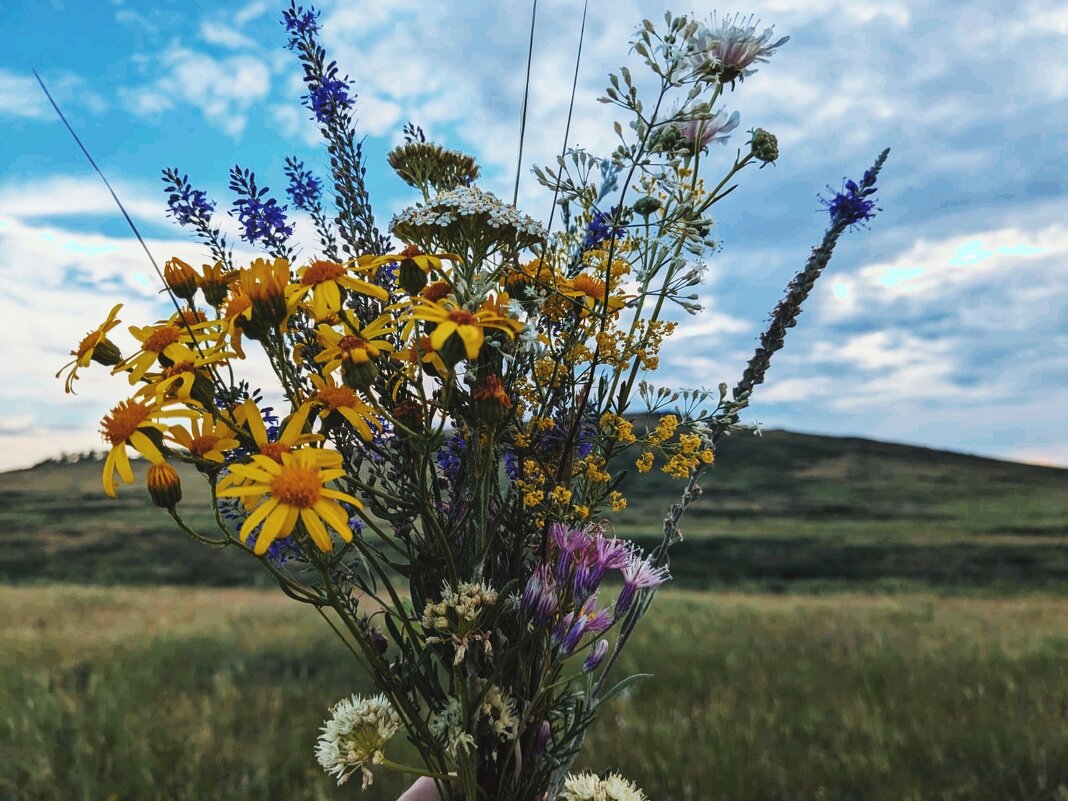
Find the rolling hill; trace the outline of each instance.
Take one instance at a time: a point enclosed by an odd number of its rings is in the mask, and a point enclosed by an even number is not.
[[[1039,467],[865,439],[816,436],[768,430],[761,436],[737,436],[720,443],[716,465],[703,482],[705,494],[692,506],[684,523],[685,540],[673,552],[673,573],[678,583],[698,587],[727,586],[777,591],[859,588],[886,590],[917,586],[964,592],[1057,591],[1068,586],[1068,470]],[[101,494],[98,462],[49,463],[0,475],[0,582],[60,581],[81,583],[241,585],[270,583],[267,574],[243,554],[201,546],[176,530],[166,514],[152,507],[142,487],[126,487],[115,500]],[[632,470],[622,484],[631,504],[615,523],[618,532],[650,546],[656,543],[664,512],[679,490],[680,483],[657,471],[641,475]],[[185,477],[184,511],[189,521],[211,531],[201,483],[191,469]]]

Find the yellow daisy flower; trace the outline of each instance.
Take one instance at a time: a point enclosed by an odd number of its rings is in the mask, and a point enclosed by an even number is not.
[[[383,351],[394,351],[394,345],[387,340],[378,338],[393,332],[395,326],[392,315],[383,315],[360,329],[354,315],[343,313],[347,332],[341,333],[326,325],[317,326],[318,340],[323,349],[315,357],[315,361],[324,365],[323,372],[330,373],[340,368],[370,363],[381,356]]]
[[[148,383],[137,393],[143,395],[153,395],[157,397],[173,397],[188,403],[193,402],[209,407],[214,399],[214,381],[209,372],[203,369],[210,365],[223,362],[237,354],[216,349],[194,354],[194,358],[168,365],[160,373],[145,373],[144,378]]]
[[[217,262],[213,265],[203,265],[201,272],[196,278],[197,285],[202,291],[207,302],[214,307],[219,307],[226,298],[229,291],[229,286],[236,276],[236,272],[226,270],[222,262]]]
[[[197,292],[197,277],[191,266],[177,257],[173,257],[166,262],[163,269],[164,283],[175,295],[190,303]]]
[[[345,475],[345,470],[338,468],[322,469],[312,447],[294,453],[283,453],[279,462],[262,455],[254,456],[250,465],[234,465],[230,470],[246,482],[242,485],[218,491],[219,497],[259,497],[260,502],[242,525],[239,535],[246,541],[262,523],[262,527],[256,539],[254,553],[262,556],[276,539],[290,535],[298,522],[302,523],[316,545],[323,552],[332,551],[333,545],[327,525],[348,543],[354,536],[349,525],[349,515],[338,502],[343,501],[362,510],[362,503],[349,494],[328,488],[326,484]]]
[[[168,322],[163,324],[142,327],[130,326],[129,331],[142,345],[141,349],[132,356],[115,366],[113,373],[129,370],[129,380],[132,385],[140,380],[156,360],[167,360],[171,363],[193,362],[199,357],[187,344],[194,342],[193,336],[210,323],[199,323],[190,326]]]
[[[126,447],[131,446],[153,464],[163,463],[164,459],[157,443],[162,441],[162,435],[166,427],[157,421],[160,416],[195,416],[195,412],[184,410],[173,410],[165,411],[164,404],[155,399],[140,399],[136,397],[119,403],[102,420],[101,432],[105,440],[111,447],[103,466],[103,489],[111,498],[116,496],[115,472],[126,483],[132,483],[134,478]]]
[[[254,338],[262,338],[269,330],[280,327],[284,331],[290,312],[285,299],[290,277],[290,265],[287,259],[279,258],[269,261],[261,258],[255,260],[246,268],[240,270],[237,279],[237,285],[241,292],[250,302],[251,312],[245,317],[244,332]]]
[[[65,370],[69,370],[65,382],[65,393],[73,393],[73,383],[77,378],[77,371],[81,368],[87,367],[92,360],[107,366],[113,366],[121,361],[121,354],[118,349],[106,336],[108,332],[121,323],[115,318],[123,304],[117,304],[111,310],[102,324],[88,333],[71,353],[75,358],[66,364],[57,372],[55,377],[59,378]]]
[[[348,275],[351,266],[328,261],[318,260],[298,271],[299,283],[290,285],[287,291],[287,302],[290,308],[295,308],[311,293],[311,302],[306,305],[316,320],[322,320],[341,311],[343,300],[343,293],[346,289],[384,301],[388,300],[388,293],[383,287]]]
[[[606,286],[604,281],[587,273],[580,273],[568,282],[568,286],[560,287],[563,294],[576,300],[584,306],[584,313],[592,312],[598,305],[605,303],[606,297]],[[614,312],[626,305],[626,298],[613,294],[607,298],[608,312]]]
[[[222,312],[220,338],[229,337],[231,347],[240,358],[246,358],[242,347],[242,337],[244,326],[251,321],[252,311],[252,304],[250,299],[236,287],[227,300]]]
[[[430,334],[430,345],[446,362],[454,364],[465,356],[469,360],[476,359],[485,339],[485,328],[501,330],[511,338],[523,327],[519,322],[501,313],[497,303],[487,299],[475,313],[466,309],[447,298],[439,302],[432,301],[422,298],[415,298],[410,314],[410,318],[436,323]]]
[[[347,421],[359,434],[364,440],[370,440],[372,436],[371,426],[381,431],[382,426],[373,407],[366,402],[356,391],[346,386],[338,386],[329,374],[325,379],[313,374],[309,378],[318,390],[308,401],[313,406],[322,407],[319,417],[325,421],[332,413],[337,413]]]
[[[378,256],[364,256],[357,260],[360,265],[374,269],[389,263],[399,263],[397,274],[398,285],[412,296],[421,291],[428,283],[428,274],[432,271],[443,272],[443,260],[449,260],[458,262],[462,259],[457,255],[448,253],[435,255],[424,253],[415,245],[409,245],[401,253]]]
[[[301,406],[295,413],[290,416],[282,430],[275,440],[270,440],[260,412],[254,401],[248,399],[234,410],[235,420],[247,429],[254,441],[257,452],[280,463],[282,454],[290,452],[302,445],[322,441],[324,436],[304,431],[311,408],[306,405]],[[341,454],[336,454],[339,465]]]
[[[198,418],[192,418],[189,429],[182,425],[170,426],[167,432],[167,438],[186,449],[197,458],[217,463],[224,462],[224,452],[238,447],[239,443],[232,429],[224,422],[205,412]]]

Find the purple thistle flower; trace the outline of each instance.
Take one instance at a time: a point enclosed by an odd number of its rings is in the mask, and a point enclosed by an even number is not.
[[[842,191],[838,192],[829,200],[820,197],[820,202],[827,207],[833,225],[852,227],[874,218],[876,212],[881,210],[870,197],[877,191],[875,186],[876,173],[872,168],[865,172],[859,185],[851,180],[845,180]],[[828,186],[828,191],[835,192]]]
[[[588,541],[584,549],[575,556],[576,565],[573,580],[573,591],[577,600],[585,599],[597,589],[606,571],[610,569],[621,569],[630,561],[630,550],[624,542],[616,538],[605,537],[603,533],[598,531]]]
[[[530,621],[537,627],[543,626],[549,621],[556,610],[558,604],[556,583],[553,578],[551,570],[547,564],[540,564],[529,579],[523,593],[521,601],[521,610],[524,617]]]
[[[551,523],[550,528],[550,536],[560,550],[555,573],[557,581],[563,583],[567,581],[570,573],[574,554],[581,549],[585,548],[590,538],[584,529],[572,529],[561,523]]]
[[[624,585],[617,599],[615,610],[615,615],[617,619],[624,615],[631,607],[639,590],[657,587],[670,578],[668,571],[661,567],[654,567],[649,559],[640,559],[638,553],[634,553],[628,563],[622,569]]]
[[[325,124],[330,122],[340,108],[350,108],[355,101],[349,95],[349,85],[344,79],[325,77],[321,83],[312,89],[308,97],[308,101],[317,121]]]
[[[588,673],[592,672],[597,669],[603,660],[607,653],[609,644],[607,639],[600,639],[594,646],[584,661],[582,668],[583,672]]]
[[[586,634],[597,635],[607,629],[612,623],[612,617],[607,609],[596,609],[596,596],[590,596],[579,610],[568,614],[560,622],[554,632],[553,641],[565,656],[572,653]]]
[[[735,111],[728,117],[724,109],[709,118],[694,118],[679,124],[678,128],[683,138],[689,145],[693,154],[706,151],[709,144],[715,142],[725,144],[729,138],[729,133],[738,126],[740,118],[739,112]]]

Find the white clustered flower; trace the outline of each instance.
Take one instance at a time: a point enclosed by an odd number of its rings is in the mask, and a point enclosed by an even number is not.
[[[336,776],[339,787],[358,770],[362,771],[364,790],[373,782],[373,774],[367,765],[380,764],[384,761],[383,745],[400,729],[401,721],[385,696],[381,694],[370,698],[354,695],[337,703],[331,710],[331,718],[325,722],[317,744],[316,753],[319,763],[328,773]]]
[[[426,642],[431,644],[452,641],[456,647],[455,664],[461,664],[472,641],[481,641],[486,652],[490,653],[492,649],[490,641],[491,633],[478,630],[482,610],[496,603],[498,595],[496,591],[484,584],[467,582],[460,584],[455,590],[445,581],[442,593],[442,599],[439,603],[428,602],[425,606],[421,622],[424,629],[450,634],[452,637],[429,636]]]
[[[451,698],[446,706],[432,716],[430,723],[430,732],[445,743],[445,751],[456,759],[461,753],[468,754],[475,744],[475,739],[466,729],[460,702],[458,698]]]
[[[429,199],[427,203],[407,208],[392,219],[390,227],[394,234],[405,241],[413,241],[451,234],[456,226],[476,228],[498,243],[521,249],[542,241],[548,236],[545,229],[535,220],[502,201],[493,194],[474,186],[462,186]]]
[[[587,772],[580,774],[569,774],[565,780],[563,791],[557,801],[648,801],[647,796],[634,784],[614,772],[602,780],[595,774]]]
[[[518,721],[514,700],[503,693],[499,687],[491,686],[484,694],[479,711],[493,733],[502,740],[514,739],[518,731]]]

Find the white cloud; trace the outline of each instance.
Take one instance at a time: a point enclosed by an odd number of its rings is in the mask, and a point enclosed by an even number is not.
[[[0,69],[0,115],[36,119],[47,119],[55,114],[40,87],[32,76],[18,75],[7,70]]]
[[[112,216],[119,213],[113,199],[101,181],[93,174],[83,179],[58,176],[41,177],[19,182],[10,182],[0,185],[0,216],[12,215],[24,219],[43,217]],[[132,217],[157,222],[161,220],[165,205],[160,194],[154,196],[130,185],[119,183],[114,185],[117,194]]]
[[[221,22],[204,20],[201,24],[200,31],[200,37],[207,43],[230,49],[251,49],[256,47],[256,42],[246,35]]]
[[[237,55],[218,58],[180,46],[172,46],[161,55],[158,65],[163,74],[152,84],[126,93],[129,106],[134,113],[145,116],[156,116],[183,103],[199,108],[206,119],[231,136],[236,137],[244,130],[249,110],[269,95],[272,74],[266,62],[252,55]]]

